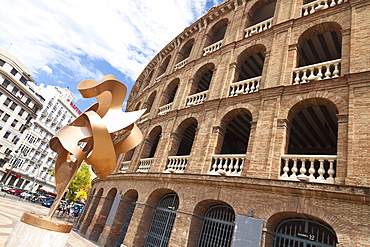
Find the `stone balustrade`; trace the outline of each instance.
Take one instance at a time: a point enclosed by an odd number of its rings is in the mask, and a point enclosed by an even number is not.
[[[212,158],[212,165],[210,170],[207,174],[213,175],[217,175],[236,176],[240,176],[244,164],[245,154],[221,154],[217,155],[213,155]]]
[[[170,110],[171,112],[172,104],[173,104],[171,101],[171,103],[164,105],[160,107],[159,106],[159,111],[157,115],[160,116],[166,115]]]
[[[187,58],[183,60],[175,65],[174,68],[175,71],[182,68],[188,63],[189,59],[190,58]]]
[[[153,158],[147,158],[143,159],[140,159],[140,163],[138,168],[137,171],[138,172],[148,172],[150,168],[153,161]]]
[[[335,181],[336,167],[336,163],[337,155],[291,155],[287,154],[281,156],[282,164],[280,178],[278,178],[283,180],[298,181],[305,181],[319,183],[328,183],[333,184]]]
[[[158,83],[160,80],[161,82],[161,80],[165,75],[165,73],[162,74],[155,79],[154,82],[154,83]]]
[[[306,4],[302,6],[302,10],[303,16],[306,16],[310,14],[313,14],[319,11],[326,9],[330,7],[333,7],[344,2],[343,0],[317,0]]]
[[[319,80],[330,79],[334,78],[339,77],[340,73],[340,67],[341,59],[335,59],[337,60],[328,61],[316,64],[306,66],[293,69],[294,79],[293,85],[295,85],[309,82]]]
[[[244,30],[245,34],[245,38],[249,37],[256,34],[260,33],[272,27],[272,22],[273,18],[269,18],[271,19],[268,19],[252,26],[245,29]]]
[[[126,173],[131,162],[132,161],[125,161],[121,163],[121,170],[120,168],[119,173]]]
[[[185,170],[188,162],[189,156],[169,156],[168,159],[168,161],[166,169],[164,172],[165,173],[183,173]]]
[[[187,97],[186,107],[188,107],[201,104],[206,100],[206,95],[207,97],[208,90],[195,94],[191,95]]]
[[[138,123],[139,124],[140,124],[148,120],[149,118],[149,113],[142,115],[139,120]]]
[[[203,56],[205,56],[216,51],[220,49],[222,45],[222,41],[224,40],[221,40],[217,42],[212,44],[209,46],[203,49]]]
[[[246,94],[250,93],[257,92],[259,88],[261,77],[261,76],[257,77],[256,77],[237,82],[230,84],[230,90],[229,97],[232,97],[237,96],[242,94]]]

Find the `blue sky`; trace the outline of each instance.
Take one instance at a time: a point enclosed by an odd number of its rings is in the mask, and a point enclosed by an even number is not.
[[[18,58],[31,72],[31,76],[39,83],[64,87],[69,87],[75,96],[75,104],[83,111],[96,101],[94,99],[82,99],[76,88],[78,83],[86,79],[93,79],[99,81],[105,74],[112,74],[130,89],[138,76],[152,58],[168,43],[187,27],[207,12],[210,7],[222,3],[222,0],[102,0],[3,0],[0,10],[0,47]]]

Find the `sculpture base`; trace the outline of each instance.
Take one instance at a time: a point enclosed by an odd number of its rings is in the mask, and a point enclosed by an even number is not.
[[[38,216],[32,213],[24,213],[20,220],[22,222],[18,222],[13,229],[4,246],[5,247],[23,246],[46,247],[65,247],[68,241],[69,235],[73,225],[67,222],[56,219],[48,219],[44,216]]]

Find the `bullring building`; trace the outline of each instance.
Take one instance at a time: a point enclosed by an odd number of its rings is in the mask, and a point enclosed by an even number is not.
[[[370,0],[228,0],[216,6],[177,36],[154,57],[139,76],[128,98],[127,110],[148,109],[138,122],[145,140],[133,150],[119,157],[115,173],[105,179],[95,179],[87,205],[77,225],[78,231],[102,246],[215,246],[272,246],[327,247],[370,246],[370,127],[370,32],[368,27],[370,18]]]

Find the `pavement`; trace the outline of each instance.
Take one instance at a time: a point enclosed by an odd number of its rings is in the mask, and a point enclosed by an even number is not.
[[[26,201],[17,196],[11,195],[4,192],[0,192],[0,247],[4,246],[4,245],[14,226],[18,223],[20,218],[24,212],[34,212],[37,214],[46,215],[50,209],[39,204]],[[77,233],[73,227],[66,247],[99,247],[96,244],[86,239]],[[65,216],[59,216],[58,212],[54,215],[58,218],[71,223],[76,223],[73,217]]]

